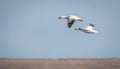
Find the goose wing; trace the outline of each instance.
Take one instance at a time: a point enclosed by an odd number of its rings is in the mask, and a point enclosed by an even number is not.
[[[67,24],[68,28],[69,27],[70,29],[73,24],[75,20],[71,20],[73,21],[69,21]]]
[[[88,24],[93,27],[95,27],[94,24],[90,24],[92,23]]]
[[[94,28],[92,26],[88,26],[84,29],[90,30]]]

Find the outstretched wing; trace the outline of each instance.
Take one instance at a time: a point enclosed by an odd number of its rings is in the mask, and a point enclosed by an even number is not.
[[[92,23],[88,24],[93,27],[94,27],[94,24],[90,24]]]
[[[88,26],[84,29],[90,30],[94,28],[92,26]]]
[[[68,21],[67,25],[70,29],[73,24],[75,20],[71,20],[73,21]]]

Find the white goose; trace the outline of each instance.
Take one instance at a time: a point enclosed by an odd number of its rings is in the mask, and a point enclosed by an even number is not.
[[[73,30],[80,30],[86,33],[90,34],[99,33],[93,29],[94,25],[95,24],[89,24],[89,26],[86,26],[88,27],[81,29],[83,28],[76,28]]]
[[[67,25],[70,29],[72,25],[73,25],[74,21],[82,21],[84,20],[76,16],[71,15],[69,16],[60,16],[57,18],[62,19],[67,19],[68,23],[67,21]]]

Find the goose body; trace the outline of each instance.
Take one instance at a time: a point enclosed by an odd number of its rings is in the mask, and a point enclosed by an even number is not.
[[[68,28],[71,28],[74,22],[77,21],[82,21],[84,20],[76,16],[71,15],[69,16],[60,16],[57,18],[62,19],[67,19],[67,24]]]
[[[97,33],[99,33],[92,28],[94,28],[94,24],[89,24],[89,26],[86,26],[88,27],[81,29],[83,28],[76,28],[73,30],[80,30],[84,32],[85,33],[92,34]]]

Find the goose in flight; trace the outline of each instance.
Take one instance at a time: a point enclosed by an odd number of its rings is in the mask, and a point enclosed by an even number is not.
[[[82,29],[83,28],[76,28],[73,30],[80,30],[86,33],[90,34],[99,33],[92,28],[94,28],[94,24],[92,24],[90,23],[87,27]]]
[[[62,19],[67,19],[67,24],[68,28],[72,28],[71,27],[75,21],[82,21],[84,20],[76,16],[71,15],[69,16],[60,16],[57,18]]]

